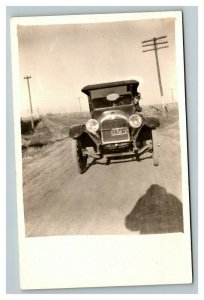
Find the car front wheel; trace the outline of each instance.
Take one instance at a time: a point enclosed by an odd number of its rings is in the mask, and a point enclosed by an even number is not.
[[[74,139],[72,141],[72,156],[74,164],[74,167],[76,172],[82,174],[85,172],[87,165],[87,155],[84,155],[83,152],[83,148],[81,143],[80,140]]]
[[[158,136],[155,128],[154,130],[153,128],[152,133],[152,138],[153,154],[153,160],[154,166],[159,166],[159,145]]]

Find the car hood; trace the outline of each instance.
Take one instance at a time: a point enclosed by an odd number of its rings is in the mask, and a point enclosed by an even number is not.
[[[133,105],[124,105],[122,106],[112,107],[100,109],[97,109],[93,110],[92,115],[92,117],[100,122],[104,117],[108,117],[108,116],[112,117],[115,115],[120,116],[120,115],[129,119],[130,116],[135,113],[135,109]]]

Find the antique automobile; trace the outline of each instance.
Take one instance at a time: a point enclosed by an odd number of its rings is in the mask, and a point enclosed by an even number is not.
[[[72,139],[72,150],[74,162],[79,173],[84,173],[87,168],[88,158],[91,157],[95,160],[105,158],[108,165],[112,159],[133,157],[139,162],[142,154],[146,152],[150,152],[155,166],[159,166],[158,142],[156,129],[160,124],[158,118],[154,117],[143,116],[139,102],[141,94],[137,91],[139,82],[135,80],[129,80],[127,81],[122,81],[84,86],[82,90],[88,97],[91,118],[85,124],[73,125],[70,129],[69,135]]]

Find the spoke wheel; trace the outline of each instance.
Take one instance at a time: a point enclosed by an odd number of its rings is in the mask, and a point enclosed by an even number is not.
[[[73,139],[72,142],[72,154],[74,165],[76,172],[81,174],[85,172],[87,165],[87,155],[84,155],[83,153],[83,149],[82,145],[80,141],[76,139]]]
[[[152,133],[152,140],[153,154],[152,152],[153,156],[153,160],[154,166],[159,166],[159,145],[158,136],[155,128],[154,130],[153,128]]]

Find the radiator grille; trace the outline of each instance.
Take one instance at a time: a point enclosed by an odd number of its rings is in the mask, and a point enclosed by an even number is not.
[[[130,140],[129,133],[129,127],[128,123],[125,119],[121,118],[115,118],[117,119],[112,119],[104,120],[101,125],[101,130],[102,142],[105,143],[115,143],[124,141],[128,141]],[[121,128],[127,128],[127,132],[122,134],[113,135],[112,132],[113,129],[119,129]]]

